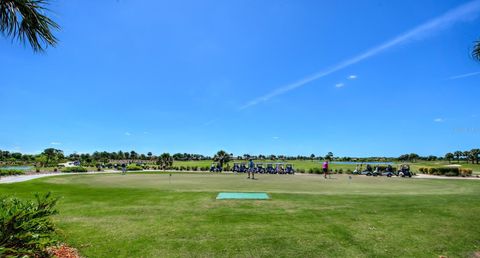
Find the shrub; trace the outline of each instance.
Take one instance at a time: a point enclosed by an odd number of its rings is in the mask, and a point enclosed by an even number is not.
[[[5,176],[16,175],[20,175],[24,174],[24,171],[20,170],[1,169],[0,170],[0,176]]]
[[[459,168],[459,172],[462,177],[471,176],[473,173],[472,169],[461,168],[460,170]]]
[[[63,169],[62,168],[62,172],[68,173],[73,172],[87,172],[87,169],[85,167],[77,166],[75,167],[67,167]]]
[[[458,176],[458,174],[454,172],[451,171],[444,174],[446,176]]]
[[[351,174],[354,172],[350,169],[347,169],[346,172],[347,174]]]
[[[36,194],[36,201],[25,201],[15,198],[0,198],[0,257],[50,257],[46,252],[46,248],[55,244],[55,228],[49,216],[56,214],[55,206],[57,202],[58,198],[52,198],[50,192],[42,197]]]
[[[301,173],[305,173],[305,169],[301,168],[297,169],[296,168],[296,172]]]
[[[312,168],[309,168],[308,173],[313,174],[321,174],[322,172],[322,170],[320,168],[316,167]]]
[[[438,170],[436,169],[438,168],[428,168],[428,174],[432,175],[436,175]]]
[[[136,171],[143,170],[143,167],[136,164],[130,164],[127,166],[127,170],[130,171]]]

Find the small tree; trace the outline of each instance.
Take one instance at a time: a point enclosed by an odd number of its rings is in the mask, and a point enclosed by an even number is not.
[[[455,157],[453,153],[448,153],[446,154],[445,155],[445,160],[446,158],[449,162],[450,164],[451,162],[454,158]]]
[[[159,165],[164,169],[171,167],[173,164],[173,157],[168,153],[164,153],[159,156],[157,161],[157,165]]]
[[[48,148],[44,150],[42,154],[46,157],[45,166],[47,166],[49,165],[51,161],[56,161],[59,157],[63,157],[63,151],[61,150],[56,149],[52,148]]]
[[[223,166],[223,165],[231,161],[231,157],[230,154],[229,154],[223,150],[221,150],[217,152],[217,153],[214,157],[214,161],[218,162],[219,163],[222,168]]]
[[[328,152],[326,156],[325,155],[325,160],[331,161],[332,159],[333,161],[334,156],[332,152]]]

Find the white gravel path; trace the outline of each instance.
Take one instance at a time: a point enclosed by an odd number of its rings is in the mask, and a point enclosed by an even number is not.
[[[39,178],[54,176],[70,175],[81,174],[102,174],[115,173],[119,173],[121,172],[111,171],[106,171],[104,172],[93,172],[73,173],[58,173],[60,172],[54,173],[34,174],[30,175],[26,175],[8,176],[4,176],[0,177],[0,184],[5,184],[21,182],[27,181]]]

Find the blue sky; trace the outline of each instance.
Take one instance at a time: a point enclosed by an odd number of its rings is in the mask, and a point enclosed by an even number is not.
[[[325,155],[329,150],[338,156],[393,156],[413,152],[423,155],[442,155],[449,151],[472,149],[480,146],[480,111],[478,100],[480,93],[480,64],[469,56],[473,41],[480,38],[480,1],[426,0],[412,1],[300,1],[296,0],[258,1],[195,1],[119,0],[90,1],[71,0],[54,2],[51,6],[53,18],[63,27],[56,35],[61,40],[57,48],[49,48],[45,54],[37,54],[8,39],[0,37],[0,149],[36,153],[48,147],[60,148],[67,153],[76,152],[135,150],[139,152],[185,152],[211,155],[221,148],[236,154],[310,154]]]

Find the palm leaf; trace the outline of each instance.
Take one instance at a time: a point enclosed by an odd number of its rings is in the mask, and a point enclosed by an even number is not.
[[[16,39],[25,44],[27,40],[35,52],[42,52],[49,46],[55,46],[58,42],[57,38],[53,35],[52,30],[57,30],[61,27],[43,13],[49,11],[46,7],[48,4],[47,0],[0,0],[0,31],[4,36]]]
[[[477,60],[480,61],[480,40],[475,42],[474,48],[472,52],[473,57]]]

